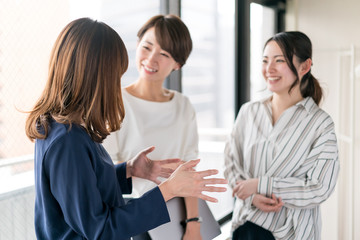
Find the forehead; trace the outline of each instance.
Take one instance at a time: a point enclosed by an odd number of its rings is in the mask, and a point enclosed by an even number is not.
[[[142,41],[151,42],[149,43],[157,44],[157,42],[155,32],[155,28],[153,27],[151,28],[150,28],[146,31],[141,40]]]
[[[279,45],[274,41],[270,41],[265,47],[264,49],[263,56],[268,57],[283,56],[283,53]]]

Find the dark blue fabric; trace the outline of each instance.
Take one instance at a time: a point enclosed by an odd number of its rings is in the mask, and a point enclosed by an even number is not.
[[[82,127],[73,124],[71,128],[67,125],[57,123],[52,120],[48,137],[44,140],[36,140],[35,147],[35,186],[36,190],[35,211],[35,225],[36,235],[38,239],[126,239],[170,221],[165,202],[158,187],[148,192],[141,198],[132,200],[125,204],[122,194],[131,193],[132,185],[131,179],[126,179],[126,163],[114,166],[108,154],[101,144],[94,142]]]
[[[242,225],[237,228],[233,233],[232,239],[235,240],[275,240],[275,239],[271,232],[249,221]]]

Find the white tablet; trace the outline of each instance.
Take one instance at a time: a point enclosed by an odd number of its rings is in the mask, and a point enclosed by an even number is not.
[[[171,221],[158,227],[148,232],[153,240],[181,240],[185,230],[181,224],[182,221],[186,219],[186,214],[184,202],[183,198],[174,198],[166,203],[170,217]],[[214,217],[206,202],[203,200],[199,199],[199,216],[202,218],[201,229],[202,240],[211,240],[217,236],[221,234],[220,226]]]

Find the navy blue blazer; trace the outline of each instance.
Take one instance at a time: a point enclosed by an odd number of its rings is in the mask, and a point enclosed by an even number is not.
[[[93,141],[82,126],[73,124],[71,128],[67,125],[51,121],[50,130],[47,138],[42,140],[37,139],[35,145],[35,187],[36,191],[35,208],[35,227],[37,239],[127,239],[140,233],[145,232],[162,224],[170,221],[167,209],[162,195],[158,187],[146,193],[141,198],[132,200],[125,204],[122,194],[131,193],[132,185],[131,179],[126,179],[126,163],[114,166],[108,154],[102,145]]]

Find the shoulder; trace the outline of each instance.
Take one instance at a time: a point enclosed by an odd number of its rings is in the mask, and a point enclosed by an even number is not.
[[[335,135],[335,127],[334,122],[331,116],[325,111],[317,105],[311,97],[307,97],[300,103],[306,112],[306,116],[302,121],[305,123],[308,128],[312,128],[315,135],[315,136],[319,136],[325,134],[330,134]]]
[[[123,101],[127,102],[127,101],[131,100],[131,94],[128,92],[126,87],[125,87],[121,89],[121,93]]]
[[[309,97],[305,99],[304,103],[304,107],[308,112],[310,116],[315,120],[313,121],[317,121],[318,123],[327,125],[334,124],[332,117],[324,110],[317,105],[311,97]]]
[[[50,131],[48,137],[44,140],[47,146],[47,150],[57,151],[58,150],[62,152],[71,151],[80,151],[83,149],[91,149],[95,143],[93,141],[84,129],[80,126],[73,124],[71,126],[67,124],[63,124],[55,122],[53,122],[50,127]]]
[[[184,109],[184,110],[191,111],[195,111],[193,106],[189,98],[183,94],[177,91],[173,90],[170,90],[174,93],[173,100],[177,107],[180,107]]]
[[[317,128],[327,130],[325,129],[330,129],[334,130],[335,128],[334,122],[332,118],[327,112],[320,108],[321,107],[315,106],[311,112],[311,116],[314,121],[316,121],[316,125],[319,127]]]
[[[173,95],[173,100],[175,100],[177,102],[183,102],[190,103],[190,102],[189,98],[185,95],[175,90],[169,90],[173,93],[174,97]]]
[[[266,99],[262,100],[256,101],[251,101],[244,103],[241,107],[239,111],[238,116],[242,116],[250,114],[257,114],[259,110],[263,108],[265,105],[265,103]]]
[[[73,123],[71,127],[67,124],[63,124],[53,121],[50,125],[49,133],[46,139],[37,139],[35,146],[35,159],[38,166],[42,165],[45,167],[47,174],[56,168],[62,169],[64,168],[87,164],[89,159],[97,159],[98,155],[98,151],[95,143],[83,128]]]

